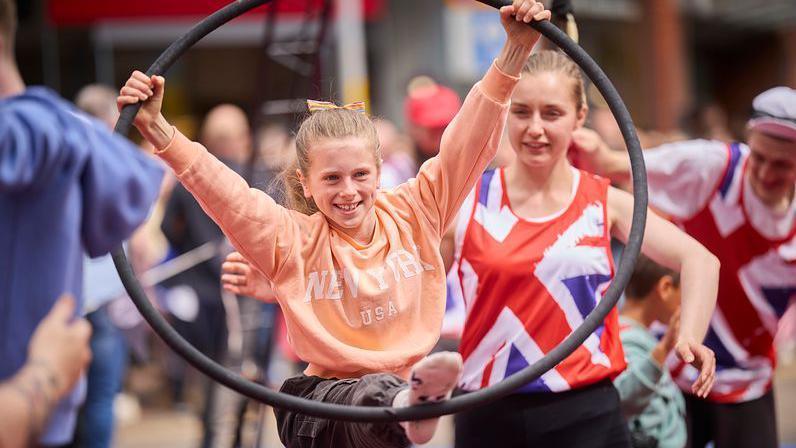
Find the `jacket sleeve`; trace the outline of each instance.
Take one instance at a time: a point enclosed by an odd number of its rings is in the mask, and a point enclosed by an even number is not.
[[[6,193],[21,192],[46,183],[60,167],[72,160],[69,148],[65,146],[66,137],[57,114],[44,104],[33,100],[20,99],[4,104],[0,110],[0,192]]]
[[[14,193],[48,188],[57,177],[64,174],[77,176],[80,184],[83,204],[81,234],[86,251],[92,257],[102,255],[118,245],[145,219],[159,192],[163,171],[158,162],[142,153],[134,144],[114,133],[103,124],[77,111],[60,99],[46,100],[42,97],[19,99],[12,105],[7,103],[0,112],[0,192]]]
[[[666,144],[656,148],[645,149],[644,156],[648,180],[650,204],[666,214],[681,219],[688,219],[704,208],[715,192],[729,162],[728,145],[722,142],[703,140],[692,140]]]
[[[495,156],[502,134],[510,97],[518,78],[503,74],[494,63],[482,79],[473,87],[456,116],[446,129],[443,135],[439,154],[422,165],[416,178],[399,187],[407,190],[426,217],[437,230],[441,236],[453,220],[463,201],[488,164]]]
[[[86,251],[93,257],[107,253],[129,237],[146,219],[159,194],[163,175],[163,169],[158,161],[144,152],[124,138],[103,129],[87,133],[86,142],[90,151],[81,178],[83,197],[82,235]]]
[[[627,368],[618,376],[614,380],[614,384],[619,392],[622,410],[625,415],[638,415],[648,406],[658,390],[658,384],[663,374],[662,368],[651,358],[651,354],[638,343],[628,330],[622,333],[621,339],[625,353],[627,364]]]
[[[291,212],[279,205],[263,191],[250,187],[242,177],[211,154],[200,144],[189,140],[177,130],[173,141],[158,153],[174,170],[179,180],[197,200],[203,209],[219,226],[237,250],[269,278],[274,278],[292,251],[301,234],[295,212]]]

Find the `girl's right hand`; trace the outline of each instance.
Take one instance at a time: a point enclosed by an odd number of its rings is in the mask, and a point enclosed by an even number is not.
[[[117,99],[117,106],[120,112],[124,106],[141,102],[143,103],[134,120],[133,124],[144,134],[146,129],[150,128],[155,121],[161,116],[161,110],[164,92],[165,80],[162,76],[153,75],[150,77],[136,69],[132,74],[125,84],[120,90],[120,94]]]

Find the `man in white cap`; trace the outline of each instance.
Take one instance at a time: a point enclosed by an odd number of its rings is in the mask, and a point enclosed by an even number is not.
[[[686,394],[690,447],[703,447],[712,439],[717,447],[778,447],[772,381],[776,358],[773,342],[779,319],[796,297],[796,203],[794,196],[796,181],[796,90],[786,87],[775,87],[754,98],[752,116],[748,123],[748,142],[727,144],[718,141],[696,140],[670,144],[644,151],[651,205],[669,216],[716,255],[722,262],[718,302],[705,343],[716,355],[716,383],[706,400],[689,395],[689,384],[698,372],[680,362],[670,365],[673,376]],[[616,180],[627,179],[631,171],[626,154],[610,150],[595,133],[585,130],[576,135],[575,148],[589,169]]]

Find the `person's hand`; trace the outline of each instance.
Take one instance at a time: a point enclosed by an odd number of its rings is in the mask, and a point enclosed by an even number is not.
[[[669,320],[667,329],[662,338],[652,351],[652,356],[658,364],[659,366],[663,366],[670,351],[675,347],[680,326],[680,310],[677,310]]]
[[[39,324],[34,332],[28,347],[28,365],[32,368],[42,368],[53,384],[56,397],[60,398],[70,391],[91,359],[91,352],[89,346],[89,340],[91,333],[91,327],[85,319],[79,318],[73,320],[75,305],[74,299],[68,295],[63,295],[56,302],[50,311]]]
[[[712,350],[700,343],[681,337],[678,341],[675,347],[675,351],[680,359],[687,363],[691,364],[699,370],[699,375],[691,387],[692,393],[701,398],[707,397],[715,381],[715,369],[716,365],[715,356]]]
[[[505,6],[500,9],[501,22],[505,30],[508,41],[528,49],[532,48],[540,38],[540,34],[528,25],[531,21],[537,21],[550,20],[551,14],[549,10],[545,10],[544,6],[541,2],[530,0],[514,0],[512,5]]]
[[[581,127],[575,130],[572,134],[572,141],[570,147],[570,153],[578,162],[579,168],[600,174],[604,159],[606,155],[606,151],[612,151],[603,140],[598,133],[591,129]]]
[[[161,115],[161,110],[165,86],[165,79],[161,76],[157,76],[153,75],[150,77],[136,69],[132,74],[125,84],[120,90],[120,94],[117,99],[117,106],[120,112],[124,106],[141,102],[143,103],[134,120],[134,125],[143,133],[144,130],[152,126]]]
[[[221,281],[224,289],[235,294],[245,296],[252,297],[267,303],[274,303],[276,300],[269,281],[260,271],[255,268],[238,252],[232,252],[226,257],[225,261],[222,265],[222,272]]]

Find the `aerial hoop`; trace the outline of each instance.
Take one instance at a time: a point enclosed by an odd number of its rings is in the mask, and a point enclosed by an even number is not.
[[[113,251],[113,259],[123,284],[139,311],[160,337],[176,352],[204,374],[241,394],[274,407],[328,419],[363,422],[384,422],[422,420],[463,411],[503,397],[537,378],[554,367],[575,350],[600,325],[618,300],[630,277],[641,247],[646,220],[647,198],[646,174],[640,144],[630,115],[618,93],[602,70],[585,51],[549,22],[531,22],[531,26],[560,48],[579,65],[604,97],[618,123],[628,149],[633,177],[634,207],[628,241],[616,274],[604,297],[573,333],[541,359],[499,383],[481,390],[456,397],[444,402],[400,408],[349,406],[312,401],[277,392],[245,379],[208,358],[182,338],[167,322],[151,304],[138,281],[121,247]],[[237,0],[207,17],[166,49],[147,71],[148,75],[165,73],[178,58],[203,37],[230,20],[272,0]],[[115,128],[116,132],[126,136],[141,103],[125,107]],[[495,8],[510,4],[510,0],[478,0]]]

